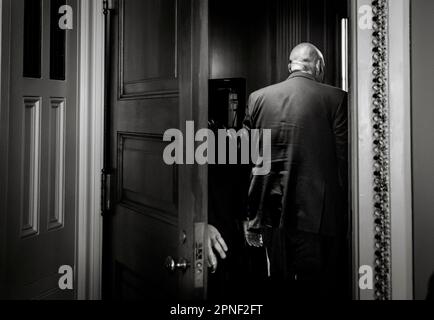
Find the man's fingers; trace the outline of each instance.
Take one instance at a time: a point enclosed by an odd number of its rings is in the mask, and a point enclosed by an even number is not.
[[[216,272],[218,263],[217,258],[214,253],[211,245],[211,241],[208,241],[208,267],[211,268],[211,272],[214,273]]]
[[[225,251],[222,247],[220,243],[216,239],[212,239],[213,245],[213,247],[217,252],[220,255],[221,259],[226,259],[226,255]]]
[[[261,235],[255,234],[249,232],[244,236],[246,236],[245,238],[247,243],[250,247],[261,248],[264,246],[263,241],[263,239]]]
[[[208,256],[209,256],[208,262],[209,266],[210,270],[211,268],[211,273],[215,273],[217,269],[218,265],[217,258],[213,252],[211,251]]]
[[[225,241],[221,236],[217,229],[213,226],[209,224],[208,237],[208,244],[207,242],[208,250],[208,265],[211,270],[212,274],[217,270],[218,260],[216,253],[223,259],[227,258],[226,252],[228,251],[228,247]]]
[[[228,252],[228,250],[229,250],[227,245],[225,241],[221,236],[217,236],[217,240],[220,245],[221,245],[222,249],[226,252]]]

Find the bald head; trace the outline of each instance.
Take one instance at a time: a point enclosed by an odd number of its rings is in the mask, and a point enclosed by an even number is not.
[[[306,72],[311,74],[315,77],[317,81],[322,82],[324,78],[325,61],[323,55],[319,49],[315,45],[308,43],[301,43],[294,48],[291,53],[290,58],[290,62],[289,69],[291,73],[298,71]]]

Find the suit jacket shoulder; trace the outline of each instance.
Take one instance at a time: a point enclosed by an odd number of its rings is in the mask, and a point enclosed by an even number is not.
[[[348,93],[339,88],[325,84],[319,83],[318,84],[324,91],[325,92],[331,96],[335,97],[337,100],[340,105],[346,97],[347,98]]]
[[[256,121],[264,111],[268,111],[263,109],[269,109],[284,104],[286,99],[292,96],[302,95],[305,101],[312,100],[315,96],[320,99],[324,100],[331,118],[335,117],[340,107],[346,103],[347,93],[339,88],[320,83],[314,80],[312,76],[304,74],[298,74],[292,76],[287,80],[280,83],[263,88],[254,92],[250,95],[247,112],[246,125],[249,124],[255,127]],[[305,95],[307,91],[309,94]]]
[[[264,106],[264,102],[268,99],[272,99],[280,92],[288,92],[285,88],[287,80],[283,82],[266,87],[258,90],[252,93],[249,98],[245,123],[246,126],[251,127],[255,125],[258,115]]]

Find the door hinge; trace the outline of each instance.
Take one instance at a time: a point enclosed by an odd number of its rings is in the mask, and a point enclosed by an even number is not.
[[[112,210],[112,181],[113,175],[103,170],[101,178],[101,212],[103,216],[109,214]]]

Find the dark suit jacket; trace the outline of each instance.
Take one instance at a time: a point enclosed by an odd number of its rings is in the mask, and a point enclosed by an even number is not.
[[[297,71],[286,81],[253,93],[250,98],[245,125],[251,129],[272,129],[272,169],[270,175],[253,177],[250,185],[248,214],[252,222],[252,227],[270,227],[290,229],[318,234],[335,236],[340,228],[346,224],[344,217],[347,203],[348,117],[347,94],[339,89],[316,82],[313,76]]]

